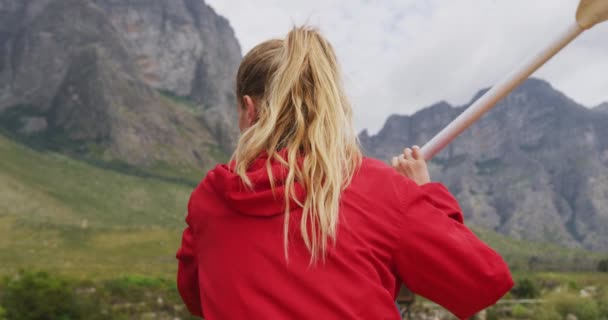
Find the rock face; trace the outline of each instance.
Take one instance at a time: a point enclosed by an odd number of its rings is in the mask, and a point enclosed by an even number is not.
[[[106,12],[112,24],[126,40],[128,49],[135,57],[135,65],[142,76],[143,81],[151,87],[171,92],[182,97],[188,97],[204,110],[206,123],[220,139],[220,144],[228,150],[234,145],[237,131],[234,120],[236,116],[236,107],[234,78],[241,58],[240,47],[227,20],[217,14],[201,0],[136,0],[132,1],[114,0],[91,0]]]
[[[29,141],[34,141],[63,150],[96,155],[108,160],[117,159],[136,165],[151,166],[160,163],[197,167],[210,165],[219,153],[231,150],[237,136],[236,112],[233,82],[240,59],[240,48],[228,23],[201,0],[131,0],[0,0],[0,123],[4,131]]]
[[[446,184],[459,200],[470,224],[493,229],[516,238],[539,241],[547,241],[564,245],[608,252],[608,113],[600,113],[579,105],[543,81],[532,79],[525,83],[434,158],[430,166],[432,177]],[[369,136],[365,131],[359,136],[367,155],[387,160],[407,146],[424,144],[467,107],[453,107],[443,101],[411,116],[391,116],[377,136]]]

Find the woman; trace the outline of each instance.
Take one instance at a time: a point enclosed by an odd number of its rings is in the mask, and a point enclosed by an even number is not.
[[[188,205],[187,226],[177,256],[179,260],[178,287],[184,301],[191,313],[210,319],[401,319],[394,302],[402,282],[414,292],[440,304],[463,319],[494,303],[512,287],[512,279],[503,259],[474,235],[463,223],[463,215],[454,197],[441,184],[431,183],[426,165],[418,148],[408,149],[390,167],[379,161],[362,157],[352,123],[351,108],[345,96],[335,55],[331,46],[317,31],[306,28],[295,28],[282,40],[272,40],[259,44],[244,57],[237,74],[237,93],[241,137],[231,162],[212,169],[192,194]]]

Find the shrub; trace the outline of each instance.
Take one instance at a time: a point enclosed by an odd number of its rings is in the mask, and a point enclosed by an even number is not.
[[[567,288],[570,290],[577,291],[580,289],[578,284],[573,280],[569,280],[567,284]]]
[[[514,305],[511,311],[511,315],[516,318],[522,318],[529,319],[532,313],[528,308],[523,305],[519,304],[515,304],[517,305]]]
[[[531,319],[536,320],[562,320],[565,318],[559,314],[556,310],[545,308],[540,308],[534,312],[532,317],[531,318]]]
[[[74,280],[43,272],[22,271],[14,277],[6,278],[0,282],[0,300],[4,309],[0,308],[0,320],[14,319],[21,320],[109,320],[124,320],[145,318],[153,314],[166,314],[173,318],[192,319],[185,308],[175,310],[174,305],[181,305],[181,299],[173,281],[159,278],[138,276],[123,276],[119,278],[99,281],[83,280]],[[157,301],[160,296],[162,302]]]
[[[604,288],[602,292],[598,295],[597,299],[598,303],[599,312],[602,317],[601,319],[608,320],[608,288]]]
[[[2,292],[2,301],[5,314],[2,314],[2,308],[0,308],[0,320],[12,319],[27,320],[44,320],[48,319],[69,320],[85,319],[89,320],[116,319],[113,314],[109,313],[110,309],[106,303],[100,300],[98,295],[90,293],[85,293],[77,287],[77,283],[56,275],[51,275],[45,272],[20,271],[15,277],[5,277]]]
[[[499,320],[501,315],[499,311],[496,307],[491,307],[487,309],[486,310],[486,320]]]
[[[27,320],[32,319],[79,319],[82,315],[78,309],[77,302],[73,289],[65,279],[51,276],[47,273],[41,272],[25,272],[21,271],[16,277],[10,278],[5,278],[4,292],[3,297],[3,304],[6,309],[6,318]]]
[[[548,312],[553,310],[563,319],[569,314],[573,314],[580,320],[594,320],[599,319],[600,313],[600,308],[597,302],[590,298],[581,297],[574,293],[565,292],[563,293],[553,294],[546,298],[546,303],[541,306]]]
[[[525,299],[531,299],[536,298],[540,295],[540,291],[534,283],[533,281],[527,278],[525,278],[518,282],[514,289],[511,291],[514,296],[518,298]]]
[[[600,272],[608,272],[608,259],[602,259],[598,264],[597,270]]]

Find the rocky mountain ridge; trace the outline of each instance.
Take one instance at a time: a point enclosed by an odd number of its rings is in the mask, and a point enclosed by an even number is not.
[[[515,238],[556,243],[571,247],[580,247],[608,253],[608,113],[600,113],[580,105],[553,88],[545,81],[532,79],[527,81],[435,157],[430,166],[433,178],[446,184],[459,200],[469,224],[492,229]],[[409,116],[392,115],[378,134],[371,136],[365,131],[359,135],[367,155],[387,160],[406,146],[423,145],[468,106],[455,107],[445,102],[440,102]],[[481,96],[482,90],[473,100]]]
[[[219,155],[228,153],[237,138],[234,79],[241,56],[239,45],[227,20],[219,16],[201,0],[136,0],[130,1],[108,0],[0,0],[0,123],[4,132],[24,140],[62,151],[90,155],[110,161],[117,160],[136,166],[153,166],[164,163],[174,166],[202,167],[211,165]]]
[[[608,112],[608,102],[605,102],[593,108],[593,110],[599,111],[602,112]]]

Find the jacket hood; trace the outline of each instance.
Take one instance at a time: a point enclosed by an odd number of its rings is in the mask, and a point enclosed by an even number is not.
[[[205,180],[205,184],[212,189],[232,208],[241,214],[253,216],[269,217],[284,214],[285,206],[285,183],[288,173],[288,168],[275,160],[271,160],[271,170],[274,182],[274,191],[271,185],[266,164],[268,156],[264,153],[254,161],[247,171],[247,175],[252,183],[253,189],[246,186],[239,175],[234,171],[235,165],[234,160],[228,164],[218,165],[216,168],[209,172]],[[300,184],[296,182],[295,189],[297,198],[302,202],[305,198],[305,194],[304,190]],[[290,211],[299,206],[292,199],[290,202]],[[278,154],[286,160],[285,153],[282,152]]]

